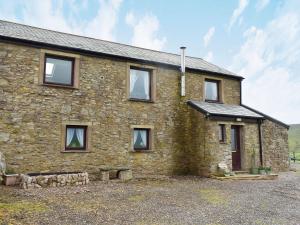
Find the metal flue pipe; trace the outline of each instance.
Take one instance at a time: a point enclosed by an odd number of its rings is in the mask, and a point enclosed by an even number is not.
[[[180,47],[181,51],[181,96],[185,96],[185,51],[186,47]]]

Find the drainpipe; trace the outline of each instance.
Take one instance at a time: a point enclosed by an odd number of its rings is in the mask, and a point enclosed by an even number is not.
[[[182,97],[185,96],[185,51],[186,47],[180,47],[181,51],[181,95]]]
[[[240,82],[240,105],[242,105],[242,79]]]
[[[262,132],[261,128],[262,120],[259,119],[258,122],[259,139],[259,151],[260,161],[260,165],[263,166],[263,154],[262,139]]]

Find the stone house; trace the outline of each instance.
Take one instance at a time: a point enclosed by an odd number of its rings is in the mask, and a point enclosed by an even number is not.
[[[190,174],[206,176],[216,172],[218,163],[225,162],[231,170],[248,170],[252,164],[270,166],[276,171],[282,171],[288,169],[288,149],[287,136],[288,126],[281,122],[242,104],[241,97],[242,77],[198,58],[185,56],[182,48],[182,55],[172,54],[38,28],[0,20],[0,150],[6,156],[7,166],[18,172],[26,173],[31,172],[86,171],[90,173],[96,172],[102,167],[130,167],[136,175],[153,175]]]

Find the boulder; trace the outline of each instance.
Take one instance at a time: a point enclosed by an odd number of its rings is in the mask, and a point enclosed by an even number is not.
[[[109,179],[109,171],[100,171],[100,180],[103,181],[108,181]]]
[[[218,175],[225,176],[226,174],[230,174],[230,171],[226,163],[224,162],[222,162],[218,164]]]
[[[0,141],[3,142],[8,142],[10,139],[10,134],[9,133],[1,132],[0,133]]]
[[[120,172],[119,170],[118,177],[119,179],[123,181],[131,180],[133,178],[132,173],[132,171],[130,170],[121,170]]]

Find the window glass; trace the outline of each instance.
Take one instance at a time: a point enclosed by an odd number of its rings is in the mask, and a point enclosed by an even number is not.
[[[134,69],[130,69],[130,98],[137,99],[151,100],[150,99],[150,72],[148,71]]]
[[[86,127],[67,126],[66,133],[66,149],[85,149],[86,143],[85,145],[86,139]]]
[[[45,72],[44,77],[45,83],[49,83],[65,85],[72,85],[73,61],[74,60],[54,58],[56,57],[54,57],[46,56],[45,68]]]
[[[134,149],[137,150],[145,150],[149,149],[148,136],[149,138],[149,130],[147,129],[134,129]]]
[[[219,141],[221,142],[225,142],[225,132],[226,134],[225,130],[225,126],[226,125],[223,124],[219,125]]]
[[[207,100],[216,101],[220,100],[217,98],[219,97],[218,92],[218,82],[216,81],[205,81],[205,99]]]
[[[237,130],[233,128],[231,128],[231,149],[232,151],[236,151],[237,149]]]

